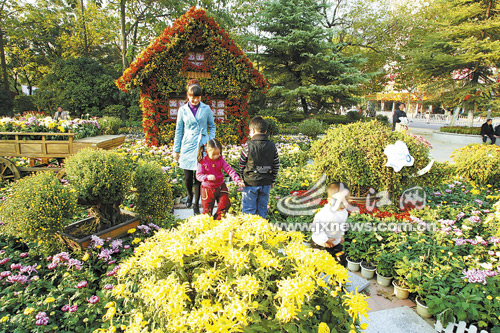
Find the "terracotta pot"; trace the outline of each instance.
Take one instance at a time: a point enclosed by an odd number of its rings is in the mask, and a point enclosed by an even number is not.
[[[102,239],[111,238],[117,238],[127,234],[128,230],[135,228],[140,224],[140,218],[136,214],[125,210],[121,210],[122,215],[128,215],[131,217],[124,222],[119,224],[103,230],[94,234]],[[81,250],[86,248],[90,244],[90,240],[92,235],[88,235],[84,237],[78,238],[66,233],[64,231],[57,235],[61,240],[74,250]],[[67,226],[64,230],[69,230],[77,228],[79,225],[83,224],[88,223],[94,219],[94,217],[90,217],[73,223]]]
[[[377,276],[377,283],[381,285],[382,286],[387,287],[391,284],[392,278],[393,277],[385,277],[379,274],[377,270],[376,272]]]
[[[353,272],[359,271],[360,269],[360,262],[349,261],[351,260],[347,257],[347,265],[349,270]]]
[[[402,300],[407,299],[409,295],[409,289],[404,288],[400,287],[396,284],[396,281],[392,281],[392,285],[394,286],[394,292],[397,298],[398,298]]]

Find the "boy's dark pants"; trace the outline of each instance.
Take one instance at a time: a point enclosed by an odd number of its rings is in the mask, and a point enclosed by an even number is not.
[[[347,266],[347,262],[345,253],[343,251],[343,247],[342,243],[339,244],[331,248],[320,246],[313,242],[312,240],[311,246],[312,248],[319,249],[326,251],[343,266],[345,267]]]
[[[211,188],[201,185],[201,199],[203,210],[203,214],[212,214],[214,203],[217,202],[217,210],[213,217],[217,220],[219,220],[226,214],[230,207],[230,202],[228,194],[228,189],[225,183],[217,188]]]

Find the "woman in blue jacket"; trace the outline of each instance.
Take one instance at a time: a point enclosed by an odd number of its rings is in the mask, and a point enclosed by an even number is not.
[[[187,96],[188,102],[178,110],[174,142],[173,153],[174,159],[179,162],[180,168],[184,169],[185,184],[188,194],[186,205],[189,209],[192,205],[194,214],[199,214],[200,182],[196,180],[195,173],[198,161],[197,158],[199,148],[203,146],[210,140],[215,138],[216,130],[212,111],[209,106],[201,102],[202,89],[198,80],[193,79],[188,81],[187,90]],[[194,183],[194,204],[193,201],[193,181]]]

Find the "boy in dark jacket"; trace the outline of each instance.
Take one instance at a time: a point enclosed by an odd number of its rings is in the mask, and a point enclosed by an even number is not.
[[[267,213],[267,207],[269,200],[269,193],[276,180],[279,168],[279,158],[277,149],[274,143],[268,139],[267,131],[268,127],[267,121],[258,115],[252,119],[249,125],[251,140],[242,146],[242,150],[239,163],[240,175],[245,184],[242,194],[242,213],[255,214],[260,216],[266,219]]]

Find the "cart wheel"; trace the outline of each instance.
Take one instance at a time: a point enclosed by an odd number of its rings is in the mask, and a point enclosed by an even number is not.
[[[0,179],[5,182],[8,181],[14,181],[20,179],[20,172],[18,168],[9,160],[5,158],[0,157]]]
[[[65,177],[66,176],[66,172],[65,169],[60,169],[62,170],[58,171],[56,175],[57,179],[59,179],[59,180]]]

